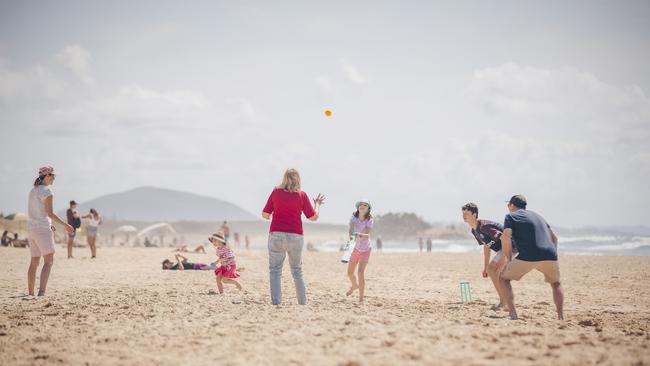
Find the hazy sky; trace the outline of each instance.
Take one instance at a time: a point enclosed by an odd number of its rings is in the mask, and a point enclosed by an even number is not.
[[[329,196],[320,216],[327,222],[346,222],[357,198],[370,198],[376,212],[413,211],[430,221],[460,221],[460,206],[469,201],[478,202],[483,217],[501,220],[506,210],[503,201],[516,192],[528,195],[529,205],[554,225],[647,224],[650,183],[650,1],[561,1],[340,2],[214,1],[198,2],[0,1],[0,211],[25,211],[27,195],[39,165],[51,164],[58,170],[55,199],[58,208],[73,198],[80,201],[146,184],[189,191],[225,199],[257,214],[286,167],[295,167],[302,172],[304,190],[312,196],[320,191]],[[326,119],[323,110],[332,108],[333,116]]]

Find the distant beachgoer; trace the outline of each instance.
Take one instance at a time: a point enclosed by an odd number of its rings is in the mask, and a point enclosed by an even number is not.
[[[302,264],[302,252],[304,241],[301,214],[305,215],[310,221],[317,222],[320,206],[324,203],[325,197],[319,193],[313,202],[313,207],[307,194],[301,190],[301,179],[298,171],[294,169],[288,169],[284,174],[282,182],[279,186],[274,188],[267,201],[262,213],[262,217],[267,220],[271,219],[268,242],[269,258],[269,273],[272,304],[278,305],[282,302],[281,285],[281,278],[284,259],[288,256],[299,305],[307,304],[306,288],[303,277]]]
[[[383,249],[383,242],[381,238],[382,237],[378,235],[376,239],[376,246],[378,251],[381,252]]]
[[[5,230],[2,235],[1,239],[0,244],[2,247],[7,247],[11,245],[12,240],[10,236],[8,234],[10,233],[6,230]]]
[[[248,235],[245,235],[245,249],[250,249],[250,240]]]
[[[33,296],[36,278],[36,272],[40,263],[40,258],[44,257],[44,264],[41,271],[38,296],[44,296],[53,263],[55,249],[54,234],[55,228],[52,224],[52,220],[62,225],[68,233],[74,232],[73,227],[65,222],[57,215],[53,212],[53,193],[50,186],[53,184],[56,176],[54,170],[51,166],[46,166],[40,168],[32,189],[29,194],[28,203],[28,237],[31,256],[30,265],[28,271],[28,293]]]
[[[87,241],[91,251],[91,258],[96,258],[96,239],[98,232],[98,228],[103,222],[102,218],[94,208],[91,208],[89,214],[82,216],[82,219],[87,219],[86,233],[87,235]]]
[[[240,247],[240,236],[238,232],[235,232],[233,235],[234,240],[235,244],[235,247],[238,248]]]
[[[421,254],[423,252],[424,242],[422,237],[419,237],[418,242],[419,250]]]
[[[77,208],[77,203],[73,200],[69,201],[70,208],[66,211],[67,223],[73,227],[73,232],[68,234],[67,251],[68,259],[73,258],[72,254],[73,246],[76,235],[76,230],[80,228],[81,224],[81,218],[79,215]]]
[[[162,269],[165,270],[211,270],[216,268],[215,266],[203,263],[197,263],[189,262],[187,258],[179,254],[175,254],[176,264],[174,264],[170,259],[165,259],[162,263]]]
[[[429,238],[427,238],[426,243],[426,248],[427,252],[431,252],[432,250],[432,240],[429,236]]]
[[[499,304],[493,307],[494,310],[505,308],[506,304],[504,295],[499,276],[504,267],[506,260],[502,247],[501,238],[503,231],[503,225],[488,220],[478,219],[478,208],[476,204],[472,203],[468,203],[461,207],[463,219],[471,228],[471,232],[479,245],[483,246],[484,262],[484,266],[482,272],[482,277],[491,279],[499,297]],[[495,252],[494,258],[490,261],[491,251]],[[516,253],[516,249],[513,245],[513,253]]]
[[[228,240],[230,236],[230,228],[226,220],[225,222],[225,219],[222,225],[219,229],[219,231],[223,232],[225,240],[228,241]]]
[[[359,289],[359,302],[364,303],[365,287],[365,270],[369,261],[372,248],[369,238],[374,222],[371,213],[372,208],[370,202],[364,199],[356,203],[356,209],[351,218],[349,224],[349,235],[355,237],[355,246],[349,261],[347,271],[348,277],[351,283],[351,286],[345,295],[350,296],[355,290]],[[358,264],[358,269],[357,273],[358,281],[355,275],[355,270]]]
[[[173,251],[178,252],[192,253],[190,252],[199,253],[206,253],[205,247],[203,245],[199,245],[194,249],[193,250],[187,245],[183,245]]]
[[[208,239],[216,248],[218,258],[216,262],[221,265],[214,270],[216,278],[218,290],[221,295],[223,292],[223,284],[234,284],[240,291],[242,287],[236,279],[240,277],[239,273],[237,271],[237,266],[234,254],[228,245],[225,236],[222,232],[219,232],[214,234]]]
[[[14,237],[12,241],[12,246],[16,248],[25,248],[29,246],[29,244],[28,239],[19,239],[19,237],[18,233],[14,233]]]
[[[507,264],[501,275],[501,281],[504,291],[504,295],[510,314],[510,319],[518,319],[514,303],[514,298],[511,285],[511,280],[519,280],[527,273],[534,269],[544,274],[545,280],[552,288],[554,302],[556,307],[558,319],[563,321],[563,309],[564,295],[561,285],[557,249],[558,239],[544,218],[535,212],[526,210],[527,200],[523,195],[515,195],[508,202],[509,213],[505,217],[503,234],[501,238],[503,249]],[[519,253],[516,258],[512,258],[512,242],[514,238]]]

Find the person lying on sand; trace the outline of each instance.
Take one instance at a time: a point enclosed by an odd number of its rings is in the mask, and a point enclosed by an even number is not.
[[[162,263],[162,269],[165,270],[212,270],[216,268],[216,264],[214,263],[209,265],[202,263],[195,263],[189,262],[187,258],[179,254],[175,254],[176,264],[174,264],[170,259],[165,259]]]
[[[205,247],[203,245],[199,245],[193,250],[190,249],[188,245],[183,245],[180,247],[175,249],[174,252],[178,252],[191,253],[191,252],[198,253],[206,253]]]

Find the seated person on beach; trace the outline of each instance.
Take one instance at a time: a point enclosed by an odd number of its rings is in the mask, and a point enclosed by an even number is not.
[[[206,251],[203,245],[199,245],[193,250],[190,249],[188,245],[183,245],[180,247],[175,249],[174,251],[177,252],[182,252],[189,253],[193,252],[198,253],[206,253]]]
[[[2,235],[0,245],[4,247],[9,247],[12,241],[12,240],[9,235],[9,232],[5,230]]]
[[[202,263],[193,263],[188,261],[187,258],[180,255],[175,255],[176,263],[175,265],[170,259],[165,259],[162,263],[162,269],[165,270],[212,270],[216,268],[216,265],[210,265]]]
[[[29,246],[29,244],[27,239],[19,239],[17,233],[14,234],[14,238],[12,241],[12,245],[16,248],[25,248]]]

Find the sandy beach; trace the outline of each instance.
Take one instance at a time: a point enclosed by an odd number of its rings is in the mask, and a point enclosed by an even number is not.
[[[216,295],[212,271],[161,271],[160,261],[173,255],[169,249],[100,248],[97,260],[91,260],[85,248],[76,250],[74,261],[65,259],[65,250],[58,248],[46,298],[24,299],[29,252],[23,249],[0,248],[3,271],[0,289],[0,365],[55,364],[138,365],[190,363],[236,365],[360,365],[433,364],[504,365],[577,364],[650,365],[650,257],[605,257],[563,256],[560,261],[566,297],[566,321],[557,321],[549,287],[536,272],[513,284],[520,321],[507,320],[506,313],[489,310],[496,298],[489,280],[480,278],[481,254],[373,254],[367,270],[367,304],[359,306],[355,297],[345,297],[348,284],[338,253],[304,253],[304,267],[310,303],[306,306],[296,306],[292,280],[286,263],[283,278],[284,305],[277,308],[271,305],[268,287],[268,260],[266,251],[238,251],[238,260],[242,275],[243,293],[227,286],[225,295]],[[459,281],[471,281],[473,303],[459,304]],[[208,262],[213,257],[209,254],[189,254],[190,260]]]

